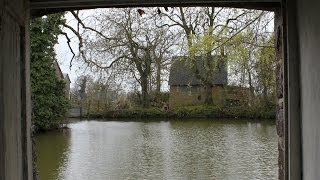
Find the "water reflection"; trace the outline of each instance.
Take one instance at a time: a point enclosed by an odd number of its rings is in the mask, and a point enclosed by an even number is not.
[[[138,122],[117,122],[87,121],[77,122],[70,125],[71,129],[69,133],[57,133],[42,134],[37,137],[38,163],[41,179],[82,180],[93,179],[97,180],[102,179],[277,179],[277,139],[274,121],[259,121],[261,122],[239,120],[235,121],[225,120],[216,121],[210,120],[192,120],[178,121]]]
[[[45,180],[56,180],[59,174],[64,168],[66,164],[65,164],[67,157],[70,153],[70,132],[65,130],[61,132],[50,132],[41,134],[36,136],[36,145],[37,163],[38,171],[40,179]]]

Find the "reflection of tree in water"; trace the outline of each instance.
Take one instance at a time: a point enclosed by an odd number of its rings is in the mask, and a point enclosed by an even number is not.
[[[277,161],[277,155],[273,153],[273,149],[277,143],[276,134],[273,128],[275,128],[274,123],[269,124],[269,122],[265,123],[262,121],[258,122],[254,120],[253,121],[245,120],[240,123],[236,123],[236,122],[232,125],[226,126],[223,131],[223,140],[226,144],[225,155],[225,164],[223,177],[227,179],[237,179],[240,177],[243,179],[259,179],[260,177],[264,177],[268,179],[272,179],[278,176],[275,174],[277,173],[275,164]]]
[[[252,159],[256,159],[256,161],[250,164],[256,169],[256,173],[249,178],[252,178],[265,177],[268,179],[271,179],[278,176],[277,172],[278,172],[277,160],[278,154],[278,142],[277,144],[278,139],[276,131],[275,121],[270,120],[266,120],[254,124],[254,127],[250,141],[255,143],[251,143],[251,152],[250,152]],[[270,175],[270,172],[276,172],[272,175]]]
[[[259,134],[260,134],[264,137],[274,137],[274,133],[276,133],[275,130],[276,132],[275,125],[275,121],[269,120],[264,120],[263,122],[262,120],[258,128],[259,132]]]
[[[270,179],[274,178],[274,167],[277,168],[273,164],[276,160],[277,155],[267,147],[273,148],[273,145],[276,144],[276,134],[274,130],[275,124],[269,121],[260,121],[260,122],[245,120],[185,120],[183,121],[170,121],[170,124],[173,129],[172,133],[174,138],[172,144],[176,145],[172,149],[174,166],[173,167],[175,175],[195,179],[232,179],[238,177],[250,178],[249,179],[268,176]]]
[[[218,121],[214,122],[209,120],[202,120],[196,119],[198,120],[170,121],[171,128],[173,128],[171,137],[174,137],[172,144],[175,146],[172,149],[172,153],[174,153],[172,162],[174,171],[173,177],[189,178],[194,179],[205,179],[219,177],[219,173],[223,172],[225,155],[223,150],[226,149],[225,144],[222,139],[224,137],[220,134],[223,130],[224,124]]]
[[[160,123],[141,123],[139,127],[139,134],[137,144],[133,147],[134,149],[131,153],[136,153],[130,157],[132,157],[131,162],[131,178],[140,178],[151,177],[155,178],[163,177],[164,160],[164,156],[163,151],[164,147],[162,146],[161,133],[159,130]]]
[[[154,157],[156,151],[153,146],[150,142],[150,139],[152,139],[152,135],[149,128],[148,129],[148,124],[145,124],[145,123],[141,126],[142,136],[142,144],[141,149],[142,157],[141,162],[142,160],[145,167],[148,171],[147,174],[150,174],[150,172],[152,165],[153,165],[152,160]]]
[[[59,169],[63,168],[64,164],[64,160],[65,161],[67,157],[70,144],[70,134],[69,130],[63,130],[63,132],[47,132],[36,136],[36,145],[37,163],[38,173],[41,180],[46,180],[57,179],[59,174]]]

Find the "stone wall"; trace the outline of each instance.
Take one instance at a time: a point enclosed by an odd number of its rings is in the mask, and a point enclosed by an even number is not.
[[[178,86],[172,86],[170,87],[169,100],[169,106],[170,108],[173,107],[189,105],[199,105],[204,103],[204,99],[201,92],[200,87],[196,87]]]
[[[286,161],[286,135],[285,106],[284,82],[284,70],[283,39],[283,21],[282,14],[280,10],[276,10],[278,11],[275,11],[275,24],[274,29],[275,27],[276,43],[276,47],[277,73],[276,77],[277,85],[277,93],[278,103],[277,110],[276,123],[278,138],[278,152],[279,150],[278,160],[279,172],[278,170],[279,176],[279,180],[281,180],[285,179],[286,167],[285,165]]]
[[[170,88],[169,99],[169,106],[171,107],[184,106],[196,105],[200,105],[204,104],[205,96],[205,91],[202,87],[198,86],[189,87],[187,86],[171,86]],[[248,92],[249,92],[247,88],[245,88],[234,86],[213,86],[212,91],[212,95],[214,104],[223,106],[227,99],[231,100],[244,102],[247,101],[248,96]]]

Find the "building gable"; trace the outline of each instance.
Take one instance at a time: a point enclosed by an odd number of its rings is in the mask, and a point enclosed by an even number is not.
[[[173,58],[173,62],[171,66],[169,78],[169,85],[182,86],[188,85],[189,86],[201,85],[202,83],[200,79],[196,78],[195,74],[191,68],[190,64],[187,61],[187,57],[185,56],[181,56],[179,57],[175,57]],[[227,63],[220,59],[218,59],[222,57],[220,56],[213,56],[213,60],[217,62],[217,69],[215,74],[213,75],[212,80],[212,84],[215,85],[226,85],[228,82],[228,74],[226,64]],[[202,75],[205,73],[205,67],[204,65],[205,61],[199,56],[196,57],[197,65],[199,70]]]

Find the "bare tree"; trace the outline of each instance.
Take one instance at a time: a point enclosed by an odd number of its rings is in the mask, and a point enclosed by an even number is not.
[[[141,13],[135,9],[106,9],[102,10],[97,10],[95,15],[81,19],[77,12],[71,12],[78,23],[78,28],[71,27],[70,25],[64,24],[64,27],[70,29],[76,36],[79,42],[79,53],[78,58],[84,61],[91,69],[96,70],[110,72],[111,70],[123,74],[131,74],[136,81],[141,85],[142,105],[145,107],[149,105],[149,84],[152,73],[153,63],[156,68],[157,90],[160,91],[161,81],[161,70],[162,66],[169,56],[171,46],[174,41],[174,35],[166,30],[169,28],[154,28],[153,19],[151,15],[143,15],[141,18]],[[86,24],[86,20],[91,23]]]

